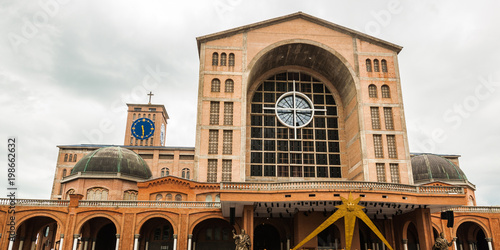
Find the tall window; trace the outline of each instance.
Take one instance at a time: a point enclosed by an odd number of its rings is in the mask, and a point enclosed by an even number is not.
[[[190,169],[188,168],[183,168],[182,171],[182,178],[190,179]]]
[[[388,85],[382,85],[381,89],[382,97],[383,98],[389,98],[391,97],[390,93],[390,89]]]
[[[234,91],[234,81],[231,79],[227,79],[225,82],[225,92],[228,93],[233,93]]]
[[[62,173],[62,177],[65,177],[67,173],[67,171],[65,168]]]
[[[73,159],[73,155],[71,154],[69,154],[69,160],[67,161],[72,162],[73,162],[72,157]]]
[[[371,117],[372,125],[372,129],[381,129],[380,123],[379,108],[377,107],[372,107],[370,108],[371,112]]]
[[[377,158],[381,158],[385,157],[383,155],[382,136],[382,135],[373,134],[374,147],[375,157]]]
[[[207,182],[216,182],[217,180],[217,159],[208,159],[207,177]]]
[[[128,191],[124,191],[123,200],[137,200],[137,198],[138,192],[134,190],[126,190]]]
[[[67,162],[68,160],[68,154],[65,154],[64,158],[64,162]]]
[[[231,182],[232,178],[232,160],[222,160],[222,181],[225,182]]]
[[[400,183],[399,167],[397,163],[391,163],[390,166],[391,182],[394,183]]]
[[[377,180],[379,182],[386,182],[385,168],[385,164],[383,163],[376,163]]]
[[[211,101],[210,104],[210,119],[209,124],[212,125],[218,125],[219,123],[219,118],[220,102],[216,101]]]
[[[220,80],[216,78],[212,80],[211,85],[211,92],[220,92]]]
[[[222,53],[221,56],[220,61],[220,65],[222,66],[226,66],[227,57],[226,53]]]
[[[231,54],[230,52],[228,62],[228,66],[234,66],[235,64],[235,56],[232,52]]]
[[[224,125],[233,125],[233,102],[225,102],[224,105]]]
[[[87,200],[107,200],[108,198],[108,190],[104,188],[98,187],[94,187],[96,188],[91,188],[87,190]]]
[[[372,98],[377,98],[377,89],[376,85],[372,84],[371,83],[368,87],[369,93],[369,97]]]
[[[384,110],[385,128],[388,130],[392,130],[394,129],[393,116],[392,108],[390,107],[385,107],[383,108]]]
[[[169,168],[164,167],[164,168],[161,169],[161,177],[168,176],[169,174]]]
[[[387,65],[387,61],[384,59],[382,59],[381,62],[382,72],[388,72]]]
[[[372,64],[370,59],[366,59],[366,68],[367,72],[372,72]]]
[[[231,130],[224,130],[223,133],[223,154],[232,154],[233,135],[233,131]]]
[[[214,52],[212,56],[212,64],[213,66],[217,66],[218,64],[219,56],[217,52]]]
[[[77,160],[77,156],[75,153],[73,156],[73,162],[76,162]]]
[[[389,158],[397,158],[397,151],[396,146],[395,135],[387,135],[387,140],[388,152]]]
[[[218,139],[219,131],[217,130],[209,130],[209,144],[208,153],[211,154],[217,154],[218,152]]]
[[[374,72],[379,72],[380,70],[379,66],[379,62],[378,59],[374,59],[373,63],[374,65]]]

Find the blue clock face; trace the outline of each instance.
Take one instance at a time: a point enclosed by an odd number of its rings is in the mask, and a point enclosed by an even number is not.
[[[154,133],[155,127],[153,121],[147,118],[140,118],[136,120],[132,123],[131,129],[132,135],[136,138],[142,140],[150,138]]]

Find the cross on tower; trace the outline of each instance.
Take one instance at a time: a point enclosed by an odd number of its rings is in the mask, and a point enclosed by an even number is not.
[[[154,95],[151,90],[149,94],[147,94],[149,97],[149,103],[147,104],[151,105],[151,97]]]

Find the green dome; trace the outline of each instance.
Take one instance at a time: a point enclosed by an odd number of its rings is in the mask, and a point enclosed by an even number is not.
[[[138,177],[144,179],[149,179],[152,175],[151,171],[145,161],[136,153],[128,149],[120,147],[105,147],[96,150],[82,158],[72,169],[71,174],[75,174],[79,172],[87,174],[106,174],[119,173],[123,175]]]
[[[414,182],[419,183],[433,181],[460,181],[462,182],[467,179],[463,171],[451,161],[443,157],[437,155],[429,154],[424,154],[420,155],[417,155],[411,158],[411,162],[412,166]]]

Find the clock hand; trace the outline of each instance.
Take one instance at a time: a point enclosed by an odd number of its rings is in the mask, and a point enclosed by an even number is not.
[[[145,126],[141,125],[142,129],[142,136],[144,136],[144,127]]]

